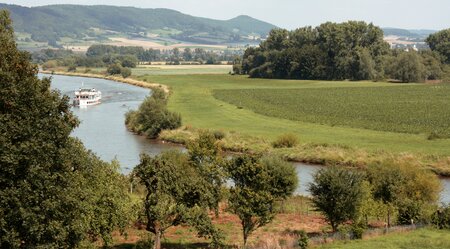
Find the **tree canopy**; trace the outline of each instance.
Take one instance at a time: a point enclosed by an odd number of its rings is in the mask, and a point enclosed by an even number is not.
[[[31,63],[29,54],[18,50],[14,41],[12,25],[8,12],[0,9],[0,84],[0,248],[73,248],[79,246],[83,241],[103,238],[105,243],[109,242],[111,231],[127,222],[124,213],[127,195],[116,166],[103,162],[84,148],[80,142],[69,136],[79,122],[70,110],[67,96],[61,96],[59,92],[50,89],[50,78],[38,79],[37,74],[37,67]]]

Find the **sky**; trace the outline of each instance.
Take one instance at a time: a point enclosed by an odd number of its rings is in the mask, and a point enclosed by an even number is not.
[[[307,0],[188,0],[99,0],[0,0],[0,2],[25,6],[39,6],[53,4],[107,5],[130,6],[141,8],[165,8],[174,9],[189,15],[225,20],[230,19],[239,15],[248,15],[286,29],[293,29],[305,26],[316,26],[326,21],[341,22],[349,20],[363,20],[367,22],[371,22],[380,27],[392,27],[410,29],[430,29],[437,30],[450,28],[450,0]]]

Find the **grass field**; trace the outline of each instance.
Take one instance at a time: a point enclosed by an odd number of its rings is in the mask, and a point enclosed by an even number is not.
[[[242,107],[263,115],[300,121],[336,126],[343,126],[375,130],[418,134],[423,133],[428,134],[433,133],[445,137],[449,137],[450,133],[449,123],[450,119],[450,84],[440,85],[423,85],[416,85],[385,87],[370,87],[366,88],[356,87],[348,88],[332,87],[325,89],[274,89],[214,90],[214,97],[237,106]]]
[[[322,249],[382,249],[420,249],[424,248],[431,249],[439,249],[450,248],[450,231],[446,230],[436,230],[426,228],[428,229],[419,229],[411,232],[396,234],[392,234],[371,239],[343,242],[337,242],[332,244],[316,247]]]
[[[325,125],[308,122],[291,120],[259,114],[250,108],[238,108],[238,106],[215,98],[213,94],[216,90],[231,89],[237,92],[252,89],[263,89],[276,92],[282,89],[289,91],[293,89],[305,90],[326,91],[338,88],[344,90],[358,87],[362,91],[371,89],[388,87],[401,92],[401,87],[405,87],[405,91],[410,86],[406,85],[401,86],[388,83],[358,82],[332,82],[310,81],[280,80],[250,79],[244,76],[214,75],[144,75],[137,78],[150,82],[155,82],[167,85],[172,89],[169,105],[170,109],[178,112],[183,116],[183,124],[197,128],[214,129],[229,131],[235,131],[247,135],[255,136],[267,140],[272,140],[283,133],[292,133],[297,135],[303,143],[326,144],[337,144],[372,151],[408,152],[429,154],[450,155],[450,140],[446,139],[432,140],[427,140],[427,134],[413,134],[390,132],[340,126]]]

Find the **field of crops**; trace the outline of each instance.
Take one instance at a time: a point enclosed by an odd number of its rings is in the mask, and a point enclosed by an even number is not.
[[[278,118],[336,126],[342,126],[392,132],[434,134],[435,136],[450,137],[450,84],[445,85],[423,85],[378,87],[332,87],[319,89],[315,88],[291,89],[257,89],[231,90],[223,89],[214,91],[214,97],[221,100],[232,104],[240,108],[249,109],[257,113]]]

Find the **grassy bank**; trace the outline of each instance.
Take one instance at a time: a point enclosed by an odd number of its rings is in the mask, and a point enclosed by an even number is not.
[[[448,230],[438,230],[427,228],[423,229],[419,229],[411,232],[392,234],[365,240],[361,240],[342,242],[338,242],[318,247],[316,248],[325,249],[354,249],[356,248],[373,249],[387,248],[392,249],[400,249],[404,248],[413,249],[420,249],[424,248],[435,249],[450,248],[450,236]]]

